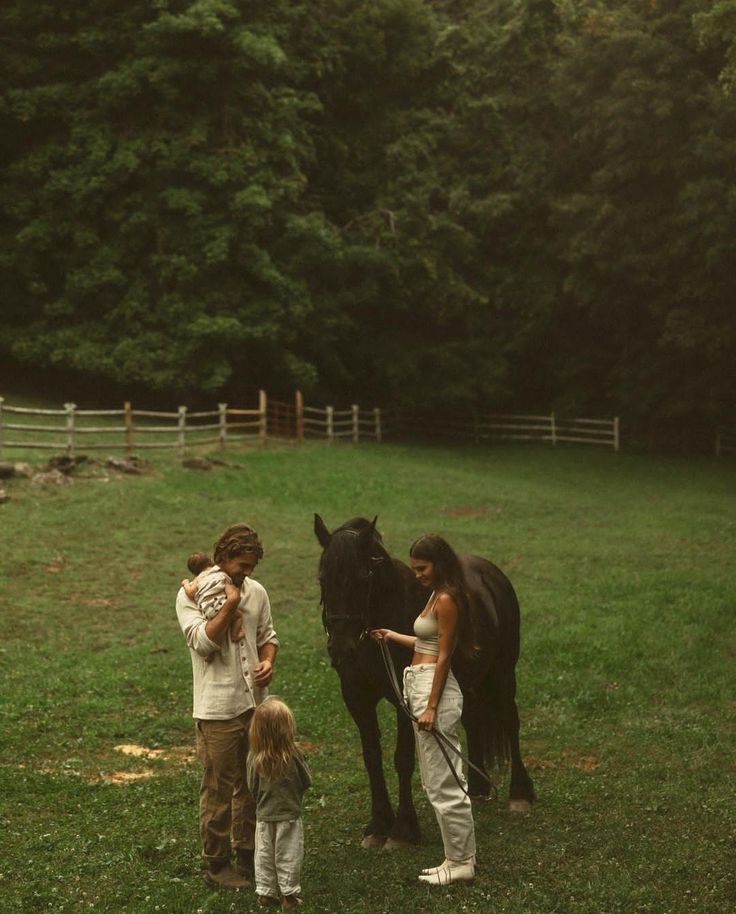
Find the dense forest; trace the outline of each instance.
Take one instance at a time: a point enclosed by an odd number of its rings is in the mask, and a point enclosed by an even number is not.
[[[90,382],[212,400],[262,386],[276,393],[301,388],[311,398],[451,410],[541,410],[699,423],[735,420],[736,312],[733,305],[736,235],[736,0],[249,0],[5,0],[0,11],[0,270],[2,277],[0,356],[8,364],[69,371]]]

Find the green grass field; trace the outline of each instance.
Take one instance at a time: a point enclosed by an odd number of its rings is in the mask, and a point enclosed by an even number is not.
[[[658,459],[577,449],[505,448],[309,447],[226,453],[234,467],[196,473],[160,456],[145,477],[89,477],[49,492],[12,479],[6,487],[13,500],[0,506],[2,538],[0,752],[1,817],[0,912],[255,912],[255,895],[212,893],[201,880],[196,807],[199,773],[192,751],[190,660],[172,610],[189,551],[210,548],[217,534],[232,521],[248,520],[260,530],[267,554],[256,574],[269,591],[282,644],[274,690],[294,707],[313,770],[314,786],[306,801],[305,910],[375,914],[403,911],[604,914],[725,914],[734,910],[734,653],[736,506],[734,463]],[[486,555],[506,571],[516,587],[522,607],[522,657],[518,669],[523,751],[540,797],[531,816],[514,817],[506,808],[506,778],[501,776],[501,800],[476,806],[480,869],[474,886],[432,890],[415,882],[419,867],[438,863],[443,853],[433,815],[416,784],[424,845],[402,854],[361,851],[359,841],[368,813],[368,792],[356,732],[340,700],[336,673],[329,667],[319,615],[316,570],[319,551],[311,526],[317,510],[331,529],[352,515],[376,515],[390,552],[404,558],[410,541],[422,531],[441,532],[460,550]],[[393,723],[388,705],[382,713],[388,768]],[[121,745],[158,751],[145,757],[125,753]]]

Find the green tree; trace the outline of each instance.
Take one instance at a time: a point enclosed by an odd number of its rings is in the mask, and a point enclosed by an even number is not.
[[[0,265],[4,290],[0,351],[30,364],[71,367],[92,377],[211,395],[258,385],[285,392],[297,384],[319,396],[462,408],[589,410],[641,417],[724,417],[732,407],[736,324],[730,303],[736,205],[730,178],[736,164],[733,0],[432,0],[313,0],[309,3],[244,0],[85,0],[70,7],[10,0],[0,10],[0,78]]]
[[[567,2],[561,41],[562,61],[555,80],[555,97],[570,139],[565,159],[556,179],[555,229],[566,274],[553,344],[567,367],[557,378],[559,400],[574,408],[605,408],[630,415],[691,417],[722,414],[732,398],[736,327],[730,302],[736,209],[729,178],[736,165],[734,105],[718,83],[719,62],[697,42],[692,18],[704,4],[698,0],[659,0],[652,4],[596,2]]]
[[[544,253],[550,150],[556,127],[544,84],[554,55],[555,13],[551,1],[432,4],[387,0],[375,4],[347,3],[341,36],[340,78],[322,89],[326,128],[314,181],[329,202],[328,218],[340,226],[346,247],[337,274],[346,291],[340,304],[344,372],[363,390],[389,391],[394,402],[420,403],[430,397],[448,407],[470,407],[517,398],[541,394],[519,367],[541,350],[555,281],[554,260]]]
[[[310,383],[316,370],[297,356],[294,343],[313,310],[305,282],[290,266],[290,260],[322,227],[305,206],[305,168],[314,155],[308,126],[320,103],[304,84],[311,62],[301,29],[308,12],[287,2],[247,3],[222,0],[80,3],[61,8],[15,0],[4,7],[2,18],[12,56],[7,62],[2,103],[8,165],[2,188],[4,264],[10,280],[0,346],[21,360],[72,367],[86,373],[168,389],[219,390],[231,380],[255,385],[264,372],[288,385]]]

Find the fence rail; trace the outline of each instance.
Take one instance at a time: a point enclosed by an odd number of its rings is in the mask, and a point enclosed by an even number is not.
[[[561,442],[581,443],[606,446],[618,451],[620,447],[620,430],[618,417],[611,419],[561,418],[552,413],[545,415],[498,414],[485,414],[470,418],[459,417],[442,419],[418,418],[400,414],[390,415],[387,420],[392,435],[398,437],[413,435],[435,438],[473,441],[478,442],[483,440],[540,441],[555,445]]]

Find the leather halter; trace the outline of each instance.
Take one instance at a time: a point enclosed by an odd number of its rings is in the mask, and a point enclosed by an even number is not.
[[[323,579],[320,575],[320,604],[322,608],[322,623],[326,634],[330,637],[329,623],[340,621],[350,622],[361,627],[360,642],[364,639],[368,633],[370,625],[369,615],[373,588],[374,571],[369,567],[363,578],[367,581],[368,591],[364,610],[359,613],[344,612],[340,613],[328,613],[325,600],[325,587]],[[370,556],[370,562],[377,566],[384,562],[384,558],[379,556]],[[359,536],[359,532],[347,529],[339,532],[348,534],[355,537]]]

